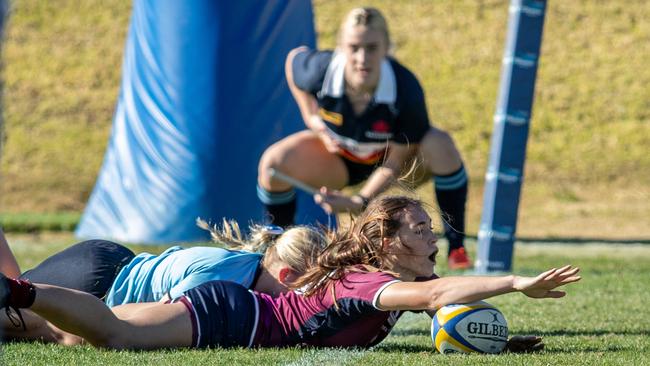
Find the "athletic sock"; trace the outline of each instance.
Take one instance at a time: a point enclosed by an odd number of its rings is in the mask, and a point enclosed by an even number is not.
[[[295,191],[292,189],[282,192],[270,192],[258,185],[257,188],[257,193],[258,197],[265,207],[267,220],[272,224],[284,227],[293,226],[296,209],[296,200]]]
[[[435,188],[435,192],[439,207],[443,216],[443,223],[446,237],[449,243],[449,248],[448,252],[464,246],[465,228],[465,208],[467,199],[468,187],[468,179],[463,165],[456,171],[447,175],[434,177]]]

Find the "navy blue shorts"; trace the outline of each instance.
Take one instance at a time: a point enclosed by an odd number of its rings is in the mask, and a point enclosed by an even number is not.
[[[364,181],[369,177],[378,166],[378,164],[374,164],[370,165],[366,164],[358,163],[351,161],[342,156],[340,156],[344,163],[347,169],[348,173],[348,185],[352,186]]]
[[[36,267],[23,273],[19,278],[28,280],[34,283],[40,283],[59,286],[78,290],[90,293],[99,298],[103,298],[111,287],[117,275],[124,265],[128,264],[135,256],[131,250],[119,244],[104,240],[89,240],[74,245],[48,258]]]
[[[254,293],[238,283],[227,281],[209,281],[185,292],[183,297],[176,300],[184,303],[191,313],[193,329],[193,347],[201,348],[214,347],[248,347],[252,345],[257,326],[259,315],[259,311],[257,299]]]

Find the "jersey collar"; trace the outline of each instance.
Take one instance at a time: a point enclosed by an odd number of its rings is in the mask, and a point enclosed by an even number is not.
[[[344,93],[344,70],[346,62],[346,57],[344,54],[335,52],[333,55],[326,72],[320,94],[338,98],[342,97]],[[387,58],[383,58],[381,65],[379,83],[374,95],[374,99],[375,103],[388,104],[394,104],[396,99],[396,82],[394,72]]]

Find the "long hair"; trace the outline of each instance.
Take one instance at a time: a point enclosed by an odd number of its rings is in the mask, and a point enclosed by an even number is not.
[[[422,203],[415,199],[404,196],[386,196],[372,200],[366,209],[347,229],[333,234],[330,243],[321,253],[318,257],[316,265],[295,281],[292,287],[303,291],[306,296],[310,296],[326,288],[331,281],[341,280],[345,276],[346,272],[360,270],[369,272],[386,271],[390,264],[388,258],[390,253],[383,247],[384,239],[395,240],[405,211],[409,207],[422,207]]]
[[[262,225],[253,225],[249,227],[250,233],[249,237],[244,237],[237,222],[233,220],[223,220],[221,227],[211,226],[203,220],[197,219],[198,226],[209,231],[213,240],[224,245],[229,249],[248,251],[263,254],[263,264],[266,266],[275,261],[285,264],[293,271],[299,274],[305,273],[309,267],[314,266],[318,255],[328,243],[328,238],[318,229],[307,226],[295,226],[279,232]]]

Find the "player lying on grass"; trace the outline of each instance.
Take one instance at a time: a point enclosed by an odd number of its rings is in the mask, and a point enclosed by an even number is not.
[[[227,281],[211,281],[190,289],[166,304],[154,303],[129,304],[129,311],[119,311],[120,307],[111,309],[95,297],[86,293],[58,287],[4,278],[0,279],[0,307],[28,308],[65,330],[80,336],[95,346],[119,349],[155,349],[171,347],[260,347],[306,345],[330,347],[369,347],[377,344],[386,337],[403,312],[423,310],[431,312],[447,304],[472,302],[511,292],[520,292],[531,298],[559,298],[566,294],[557,287],[580,280],[578,269],[568,266],[544,272],[535,277],[506,276],[494,277],[457,277],[437,278],[433,271],[437,251],[437,238],[431,228],[431,220],[419,201],[404,197],[385,197],[374,200],[348,230],[339,233],[321,254],[315,266],[292,285],[303,290],[282,294],[275,298]],[[515,344],[528,349],[539,342],[539,338],[516,339]]]
[[[321,232],[306,226],[293,227],[285,231],[280,227],[252,226],[249,240],[244,240],[237,224],[225,222],[220,230],[215,227],[210,228],[203,222],[201,226],[210,230],[214,241],[225,245],[232,250],[213,247],[194,247],[186,249],[177,246],[168,249],[160,255],[143,253],[136,256],[126,247],[109,241],[99,240],[86,241],[72,246],[50,257],[35,268],[22,274],[21,279],[84,291],[104,300],[108,306],[132,303],[157,301],[170,297],[178,297],[185,291],[204,282],[221,279],[237,282],[245,287],[274,296],[287,290],[286,286],[306,271],[326,243],[326,238]],[[62,331],[40,317],[28,311],[23,313],[23,326],[12,312],[0,316],[3,333],[8,339],[37,340],[70,344],[79,343],[79,338]],[[12,258],[10,247],[4,246]]]

